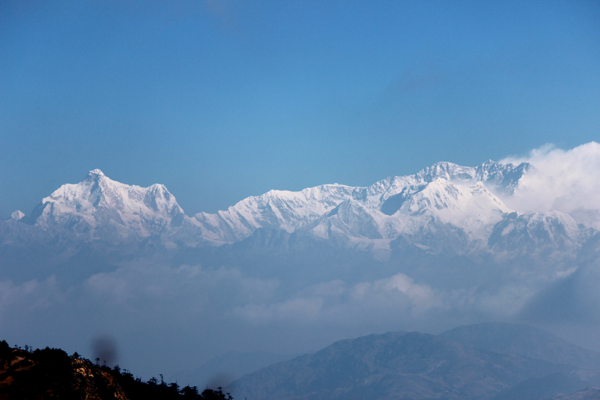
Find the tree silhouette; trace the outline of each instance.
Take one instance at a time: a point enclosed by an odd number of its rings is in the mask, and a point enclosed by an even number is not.
[[[131,372],[116,365],[112,368],[105,365],[100,366],[98,357],[95,364],[76,353],[70,356],[62,350],[49,348],[32,350],[28,345],[27,351],[11,347],[4,341],[0,341],[0,381],[11,382],[8,386],[0,386],[0,399],[13,399],[45,398],[50,397],[59,399],[84,398],[90,384],[97,389],[100,398],[114,398],[114,394],[118,392],[124,394],[130,400],[169,400],[173,399],[206,400],[234,400],[229,393],[224,393],[220,386],[215,390],[207,388],[199,394],[197,387],[184,386],[181,390],[177,382],[167,384],[160,373],[160,381],[154,377],[145,382],[139,377],[135,377]],[[81,372],[75,372],[82,368],[87,369],[86,380],[81,381]]]

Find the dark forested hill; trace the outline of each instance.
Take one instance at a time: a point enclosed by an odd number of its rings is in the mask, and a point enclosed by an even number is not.
[[[232,397],[220,390],[207,389],[199,394],[196,387],[187,387],[180,389],[176,383],[168,384],[153,378],[146,382],[139,378],[134,378],[133,374],[116,366],[112,368],[96,365],[76,354],[70,356],[61,349],[38,349],[33,351],[10,347],[5,341],[0,341],[0,400],[56,399],[61,400],[168,400],[173,399],[208,400],[232,400]]]

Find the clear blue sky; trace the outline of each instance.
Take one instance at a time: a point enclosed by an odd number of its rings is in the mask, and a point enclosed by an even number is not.
[[[388,176],[409,174],[440,160],[469,165],[526,152],[549,142],[566,149],[600,138],[600,1],[169,1],[4,1],[0,2],[0,218],[19,208],[28,214],[36,203],[62,184],[82,181],[88,170],[99,168],[114,180],[144,186],[162,182],[175,195],[187,214],[226,208],[245,197],[276,189],[296,190],[325,183],[367,185]]]

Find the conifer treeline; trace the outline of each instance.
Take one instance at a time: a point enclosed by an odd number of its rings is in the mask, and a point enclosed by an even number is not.
[[[70,356],[61,349],[48,348],[32,350],[29,346],[11,348],[6,341],[0,341],[0,400],[9,399],[51,398],[74,400],[85,398],[107,399],[154,400],[188,399],[192,400],[234,400],[229,393],[223,393],[221,388],[213,389],[207,388],[200,393],[196,387],[185,386],[181,389],[177,383],[167,383],[154,377],[146,381],[134,376],[131,372],[116,365],[112,368],[105,365],[94,364],[76,353]]]
[[[215,390],[207,388],[200,393],[196,386],[186,386],[181,389],[177,383],[167,383],[154,377],[145,382],[139,377],[134,378],[134,375],[129,371],[125,369],[121,370],[117,364],[114,368],[103,366],[99,366],[100,369],[112,375],[123,390],[129,400],[159,399],[163,400],[178,399],[219,400],[234,400],[229,393],[223,393],[220,387]]]

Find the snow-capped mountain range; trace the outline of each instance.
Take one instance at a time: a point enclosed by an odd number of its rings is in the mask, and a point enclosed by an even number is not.
[[[151,239],[167,248],[218,246],[247,239],[259,230],[264,229],[304,235],[318,241],[333,243],[338,246],[388,254],[395,248],[410,246],[431,253],[441,252],[438,243],[451,240],[454,255],[495,253],[498,257],[510,257],[525,254],[540,254],[571,257],[595,231],[577,223],[567,214],[556,211],[520,214],[509,208],[502,199],[510,198],[519,185],[520,181],[533,167],[526,163],[515,165],[489,161],[477,167],[465,167],[446,162],[440,162],[413,175],[390,177],[364,188],[335,184],[321,185],[296,192],[273,190],[259,196],[248,197],[225,210],[213,214],[201,212],[193,216],[186,216],[175,198],[163,185],[156,184],[147,188],[127,185],[111,180],[99,170],[90,171],[81,183],[64,185],[42,200],[28,216],[16,210],[2,229],[1,243],[24,241],[35,231],[36,236],[68,237],[83,243],[106,243],[139,242]],[[25,223],[30,229],[22,229]]]
[[[98,236],[115,235],[123,237],[134,235],[145,237],[158,233],[171,226],[179,226],[184,218],[183,211],[173,196],[163,185],[155,184],[147,188],[127,185],[112,180],[96,169],[89,172],[85,179],[77,184],[65,184],[39,203],[29,217],[23,218],[22,214],[16,214],[16,218],[33,224],[47,230],[67,229],[77,234],[93,238]]]
[[[271,191],[262,195],[245,199],[226,210],[214,214],[198,213],[189,222],[198,227],[202,238],[215,242],[233,242],[248,236],[258,228],[282,229],[291,232],[301,229],[311,231],[315,236],[327,238],[331,235],[342,235],[355,239],[393,239],[404,233],[413,231],[431,219],[452,223],[467,230],[473,237],[482,238],[485,228],[499,221],[503,214],[511,212],[491,190],[510,192],[529,166],[525,164],[515,167],[511,165],[501,166],[490,161],[476,168],[464,167],[449,163],[439,163],[414,175],[388,178],[367,187],[354,187],[336,184],[318,186],[297,192],[281,191]]]

